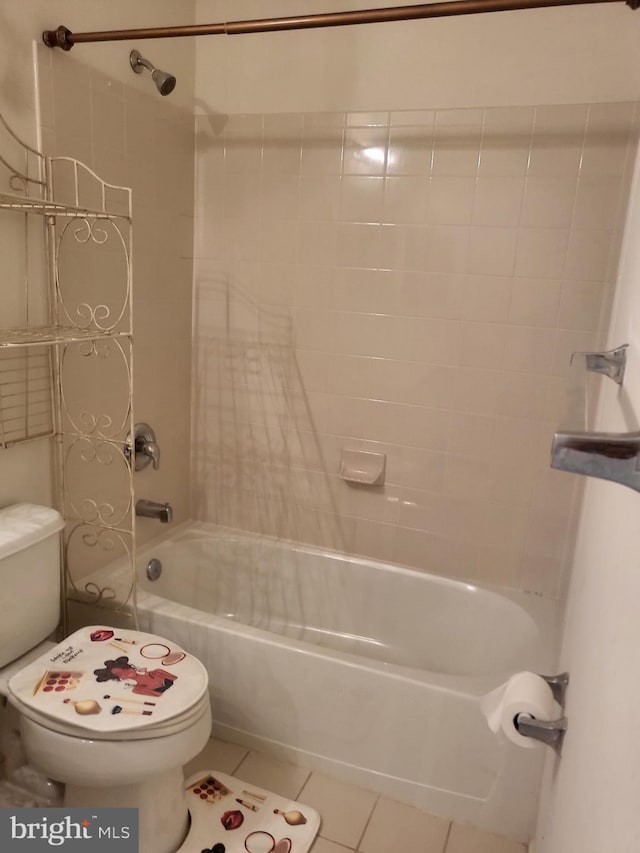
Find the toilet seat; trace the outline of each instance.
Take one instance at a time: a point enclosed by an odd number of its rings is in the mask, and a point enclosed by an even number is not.
[[[97,731],[92,731],[85,727],[79,727],[43,714],[15,700],[15,696],[10,697],[11,703],[21,715],[36,724],[51,731],[71,737],[103,741],[116,741],[143,740],[160,738],[180,732],[199,720],[209,710],[210,704],[207,692],[197,704],[184,713],[162,724],[149,725],[132,729],[121,729],[113,732]]]
[[[0,668],[0,696],[7,698],[9,694],[8,687],[9,680],[29,664],[40,657],[55,646],[53,642],[46,640],[27,652],[19,658],[6,666]]]
[[[201,662],[164,638],[138,631],[91,626],[77,631],[14,675],[8,683],[10,701],[23,715],[39,725],[62,734],[99,740],[128,740],[158,737],[183,729],[199,718],[208,706],[208,674]]]

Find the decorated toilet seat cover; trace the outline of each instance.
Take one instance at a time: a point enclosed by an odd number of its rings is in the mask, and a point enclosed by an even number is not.
[[[35,710],[53,720],[93,731],[115,732],[158,725],[186,712],[202,698],[208,687],[207,671],[200,661],[171,642],[152,634],[125,629],[113,629],[101,626],[91,626],[80,629],[9,679],[8,690],[19,703]]]

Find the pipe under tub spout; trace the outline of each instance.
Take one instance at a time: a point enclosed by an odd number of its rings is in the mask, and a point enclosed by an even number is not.
[[[135,509],[136,516],[158,519],[162,523],[170,523],[173,519],[173,508],[169,502],[161,503],[145,499],[141,499],[136,502]]]

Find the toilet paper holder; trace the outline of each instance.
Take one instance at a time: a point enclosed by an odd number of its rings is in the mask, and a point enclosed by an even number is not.
[[[553,748],[560,755],[564,738],[567,728],[567,720],[565,716],[551,721],[537,719],[527,714],[520,713],[515,717],[514,724],[519,733],[526,737],[531,737]],[[552,676],[539,675],[549,685],[555,700],[564,710],[566,692],[569,681],[569,675],[566,671]]]
[[[540,676],[550,687],[555,701],[564,709],[566,694],[569,681],[569,672],[564,672],[559,674],[550,676],[540,674]]]

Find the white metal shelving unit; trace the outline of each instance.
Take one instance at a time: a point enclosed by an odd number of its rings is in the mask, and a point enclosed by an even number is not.
[[[57,507],[66,519],[64,539],[64,575],[65,623],[71,602],[73,619],[83,620],[83,606],[109,608],[110,619],[135,620],[135,518],[132,471],[129,461],[133,431],[132,244],[131,189],[106,183],[88,167],[71,158],[47,156],[22,142],[0,115],[0,251],[5,265],[0,295],[0,453],[20,443],[49,437],[55,441],[55,486]]]

